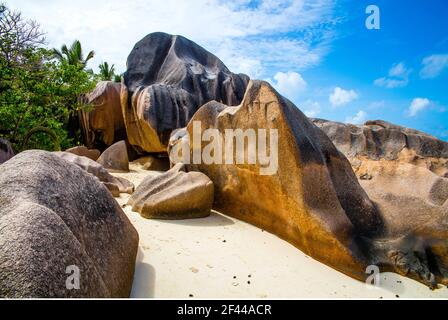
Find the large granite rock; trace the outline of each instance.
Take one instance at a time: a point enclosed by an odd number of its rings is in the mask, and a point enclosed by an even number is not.
[[[361,178],[360,183],[374,202],[384,222],[386,233],[383,240],[374,244],[374,248],[380,248],[379,252],[383,251],[384,256],[377,256],[378,261],[393,259],[396,266],[396,271],[403,275],[411,276],[435,288],[437,283],[448,284],[448,206],[448,179],[440,177],[426,168],[395,161],[381,160],[377,161],[364,161],[357,171]],[[384,251],[385,246],[389,249]]]
[[[121,84],[109,81],[100,81],[97,85],[94,91],[86,95],[85,102],[90,106],[88,110],[80,111],[81,126],[86,146],[90,148],[98,148],[102,150],[116,142],[126,138],[126,132],[122,113],[120,100]]]
[[[339,150],[347,156],[355,168],[363,161],[382,159],[407,163],[411,163],[420,167],[424,167],[439,175],[443,176],[448,173],[448,142],[442,141],[428,134],[415,130],[395,125],[381,120],[369,121],[360,126],[335,122],[319,119],[312,119],[314,123],[326,133]]]
[[[67,152],[55,152],[56,155],[68,162],[76,165],[82,169],[89,173],[95,177],[104,184],[113,195],[115,197],[119,197],[121,193],[125,193],[132,194],[134,190],[134,185],[129,181],[123,178],[119,177],[115,177],[110,174],[102,165],[86,157],[78,156],[74,154]]]
[[[373,262],[380,264],[384,261],[390,260],[398,273],[412,277],[435,289],[437,283],[448,284],[448,223],[447,219],[448,207],[448,143],[422,132],[381,121],[369,121],[360,126],[338,123],[314,118],[314,123],[324,130],[341,152],[347,155],[361,184],[375,204],[384,223],[386,232],[385,238],[380,241],[372,242]]]
[[[14,156],[14,152],[12,146],[10,142],[4,139],[0,139],[0,164],[1,164],[7,161],[13,157]]]
[[[448,143],[420,131],[399,126],[381,120],[369,121],[360,126],[329,121],[321,119],[313,119],[313,122],[324,131],[338,148],[341,151],[349,157],[360,156],[365,156],[371,159],[376,160],[380,159],[393,160],[397,159],[401,151],[406,148],[414,151],[419,156],[440,158],[438,157],[448,158]]]
[[[295,245],[307,254],[328,265],[362,281],[366,280],[366,266],[377,265],[382,272],[395,271],[415,279],[433,288],[438,283],[446,283],[446,275],[448,255],[446,204],[438,205],[446,201],[446,183],[436,179],[420,186],[428,192],[428,197],[440,207],[424,227],[420,228],[412,220],[421,221],[428,211],[418,211],[428,207],[422,206],[413,209],[409,204],[407,213],[395,213],[385,208],[380,202],[373,203],[360,185],[347,159],[331,142],[329,138],[289,101],[281,96],[266,82],[252,81],[240,106],[229,107],[214,101],[204,105],[194,116],[186,129],[174,132],[170,142],[171,158],[188,163],[188,169],[201,171],[211,178],[215,186],[215,209],[221,212],[248,222],[274,233]],[[227,129],[278,129],[278,170],[272,175],[261,175],[261,169],[268,164],[258,158],[257,164],[249,164],[247,156],[244,163],[210,164],[194,160],[194,154],[210,147],[210,134],[199,143],[194,140],[194,129],[199,123],[201,135],[211,128],[216,129],[221,133],[217,138],[222,147],[230,143],[225,138]],[[417,255],[415,247],[422,243],[431,245],[423,245]],[[385,196],[395,206],[401,205],[392,198]],[[269,152],[276,152],[276,147],[272,145]],[[372,178],[366,175],[367,183]],[[236,146],[235,140],[229,144]],[[245,143],[245,151],[250,150]]]
[[[138,245],[138,234],[120,207],[107,190],[97,179],[75,165],[70,164],[60,158],[56,154],[40,151],[28,151],[19,154],[0,167],[0,298],[96,298],[129,297],[133,280],[134,268]],[[79,290],[75,279],[77,274],[77,267],[79,271]]]
[[[258,226],[275,234],[290,242],[312,257],[358,279],[365,279],[365,268],[369,259],[361,249],[362,237],[374,236],[382,231],[382,222],[379,218],[374,206],[358,182],[347,160],[334,146],[325,134],[315,126],[290,102],[281,96],[266,82],[254,81],[249,84],[244,100],[239,107],[229,107],[214,101],[204,105],[194,116],[185,131],[193,138],[194,121],[200,122],[202,131],[212,128],[219,130],[223,139],[225,129],[259,129],[278,130],[278,170],[271,175],[260,175],[260,168],[264,167],[260,161],[253,165],[245,164],[189,164],[188,169],[204,172],[215,184],[215,199],[214,208],[221,212]],[[183,143],[187,141],[180,131],[175,132],[170,143],[171,156],[175,155],[176,143]],[[194,150],[199,147],[205,148],[209,143],[203,142],[200,146],[190,143],[191,159],[194,155]],[[230,142],[222,140],[222,145]],[[246,143],[245,152],[249,151]]]
[[[151,33],[135,45],[127,60],[127,70],[124,76],[124,84],[122,88],[122,110],[129,142],[139,151],[154,152],[165,152],[171,132],[175,129],[185,127],[198,108],[209,101],[215,100],[230,105],[238,105],[243,98],[249,78],[245,75],[232,74],[223,63],[215,56],[193,42],[181,36],[174,36],[163,33]]]
[[[132,206],[133,211],[139,212],[143,217],[153,219],[177,220],[184,219],[202,218],[210,215],[214,199],[214,189],[212,181],[205,175],[199,172],[187,172],[186,167],[182,164],[178,164],[169,171],[159,176],[150,176],[145,179],[136,190],[127,203]]]
[[[127,146],[125,141],[121,141],[116,143],[104,151],[101,155],[97,161],[100,164],[106,169],[112,172],[129,172],[129,159],[127,150]]]

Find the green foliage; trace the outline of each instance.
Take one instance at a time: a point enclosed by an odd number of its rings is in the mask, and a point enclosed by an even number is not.
[[[31,41],[22,46],[15,45],[19,30],[13,30],[9,32],[0,32],[0,41],[3,45],[0,49],[0,138],[4,138],[10,141],[16,151],[22,151],[22,145],[27,134],[34,128],[43,127],[48,129],[46,133],[41,131],[32,135],[25,148],[35,148],[49,150],[53,150],[55,146],[55,140],[48,132],[54,132],[60,145],[64,149],[81,143],[81,136],[76,117],[80,109],[89,107],[83,103],[82,97],[87,93],[93,90],[97,81],[96,76],[84,69],[90,55],[85,59],[81,59],[83,66],[68,59],[54,59],[54,51],[45,49],[40,45]],[[12,14],[6,8],[0,16],[0,29],[5,17]],[[21,20],[21,26],[26,26],[28,22]],[[42,35],[38,31],[35,35]],[[79,52],[76,45],[75,51]]]
[[[25,149],[31,138],[37,135],[38,134],[45,134],[48,138],[52,140],[54,147],[53,149],[56,151],[61,151],[61,149],[58,136],[57,135],[52,129],[44,127],[36,127],[27,132],[27,133],[24,138],[22,146],[22,149]]]
[[[117,83],[121,83],[122,81],[123,74],[122,76],[122,74],[120,75],[114,75],[113,80],[113,81]]]
[[[112,81],[112,80],[115,76],[115,65],[109,66],[108,62],[104,62],[99,65],[100,74],[99,72],[99,75],[101,80],[106,81]]]
[[[55,58],[59,60],[61,63],[65,63],[71,65],[76,66],[81,69],[85,69],[86,66],[89,60],[93,59],[95,52],[90,51],[85,59],[84,54],[81,44],[79,40],[75,40],[71,45],[70,49],[64,44],[61,48],[61,50],[53,49],[53,53]]]

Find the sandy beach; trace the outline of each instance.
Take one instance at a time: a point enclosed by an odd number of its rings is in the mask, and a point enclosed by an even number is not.
[[[390,272],[381,274],[381,288],[366,285],[330,268],[306,255],[290,244],[271,234],[251,225],[216,212],[207,218],[194,220],[172,221],[149,220],[143,218],[127,206],[123,209],[139,233],[140,241],[132,293],[131,298],[187,298],[210,299],[216,298],[249,299],[269,298],[304,299],[322,298],[326,299],[353,298],[384,299],[415,298],[448,298],[448,291],[446,287],[434,291],[415,281]],[[138,163],[131,163],[131,172],[124,174],[113,174],[131,180],[137,187],[146,176],[161,174],[153,171],[146,171]],[[126,203],[129,195],[123,194],[117,200],[123,207]]]

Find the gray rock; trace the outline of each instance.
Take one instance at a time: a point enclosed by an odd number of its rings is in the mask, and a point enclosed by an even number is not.
[[[214,199],[214,189],[212,181],[203,173],[195,172],[187,172],[184,165],[178,164],[171,170],[159,176],[148,176],[136,190],[129,200],[128,205],[132,206],[133,211],[139,212],[145,218],[173,220],[199,218],[206,217],[210,215]]]
[[[2,139],[0,139],[0,164],[1,164],[7,161],[13,157],[14,156],[14,152],[11,144],[9,141]]]
[[[27,151],[20,154],[0,167],[0,297],[9,298],[86,298],[129,297],[132,285],[135,261],[138,247],[138,234],[120,207],[107,190],[98,180],[75,165],[68,163],[52,153],[41,151]],[[76,282],[68,277],[77,275],[73,266],[79,267],[79,289],[67,290],[67,282],[76,286]]]
[[[389,160],[393,160],[397,159],[400,152],[406,148],[414,151],[419,156],[425,157],[448,158],[448,142],[442,141],[428,134],[415,130],[395,125],[381,120],[369,121],[360,126],[329,121],[321,119],[312,119],[313,122],[325,132],[340,151],[350,158],[358,156],[365,156],[373,160],[384,159]]]
[[[123,178],[115,177],[110,174],[102,165],[86,157],[78,156],[74,154],[66,152],[53,152],[58,156],[66,161],[74,164],[91,174],[100,180],[111,192],[115,197],[119,197],[121,193],[127,193],[132,194],[135,188],[133,184],[129,181]]]
[[[128,138],[131,144],[139,150],[149,152],[165,152],[171,132],[175,129],[185,127],[196,111],[207,102],[214,100],[230,105],[237,105],[242,101],[249,79],[248,75],[234,74],[215,56],[193,42],[183,37],[170,35],[163,33],[152,33],[137,43],[128,58],[127,63],[128,69],[124,76],[124,83],[121,96],[123,112]]]
[[[114,144],[103,152],[97,161],[100,164],[106,169],[112,172],[129,172],[129,160],[126,143],[125,141],[121,141]]]

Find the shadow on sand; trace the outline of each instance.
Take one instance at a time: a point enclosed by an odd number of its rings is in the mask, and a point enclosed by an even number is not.
[[[212,213],[209,217],[196,219],[180,220],[160,220],[161,223],[177,224],[182,226],[201,227],[220,227],[232,225],[234,224],[234,221],[219,213],[213,210]]]
[[[131,294],[131,298],[154,298],[155,294],[155,286],[156,272],[154,267],[144,262],[143,263],[144,252],[139,247],[136,262],[133,285]]]

